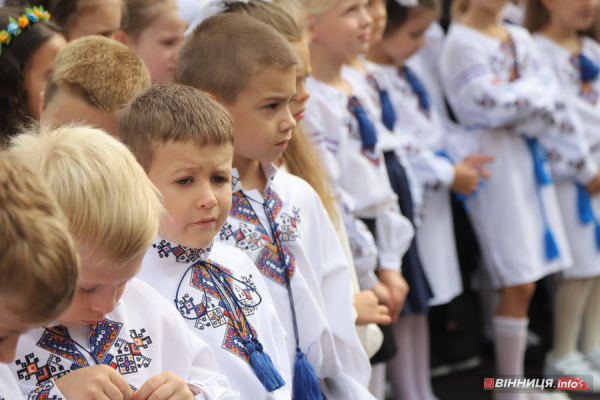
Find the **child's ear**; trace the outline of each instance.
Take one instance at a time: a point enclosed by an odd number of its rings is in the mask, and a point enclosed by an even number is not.
[[[120,30],[115,31],[113,35],[113,39],[128,46],[130,45],[130,38],[128,34],[123,30],[119,29]]]
[[[210,92],[206,91],[204,93],[213,100],[217,101],[217,102],[219,101],[217,97],[217,96]]]
[[[40,96],[39,113],[40,119],[45,109],[45,91],[40,92]]]
[[[309,42],[309,46],[311,41],[315,40],[317,36],[317,30],[315,26],[315,25],[317,21],[317,17],[309,15],[306,18],[306,31],[308,32]]]
[[[555,0],[540,0],[542,4],[547,10],[551,12],[554,8],[554,6]]]

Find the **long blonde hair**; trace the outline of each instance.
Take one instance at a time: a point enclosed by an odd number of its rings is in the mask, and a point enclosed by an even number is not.
[[[290,173],[303,179],[309,183],[319,196],[331,220],[336,228],[341,224],[336,198],[330,184],[325,172],[326,168],[321,158],[310,139],[304,133],[299,125],[295,130],[289,143],[282,157],[283,164]]]

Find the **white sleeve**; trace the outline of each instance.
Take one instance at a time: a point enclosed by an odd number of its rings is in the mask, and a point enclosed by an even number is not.
[[[542,66],[537,53],[531,45],[532,61],[536,66],[536,72],[519,78],[511,82],[501,82],[491,68],[489,50],[480,43],[474,43],[454,37],[452,41],[448,40],[447,46],[440,59],[442,81],[450,104],[460,123],[470,128],[489,128],[512,127],[511,132],[532,137],[542,136],[552,124],[552,114],[555,110],[554,95],[548,92],[547,86],[552,83],[552,75],[550,69]]]
[[[240,394],[232,390],[226,377],[218,372],[218,367],[211,349],[205,342],[190,332],[184,324],[178,324],[182,327],[176,327],[179,329],[185,329],[189,342],[189,354],[194,355],[192,364],[190,368],[189,377],[186,381],[191,390],[194,394],[196,400],[240,400]]]

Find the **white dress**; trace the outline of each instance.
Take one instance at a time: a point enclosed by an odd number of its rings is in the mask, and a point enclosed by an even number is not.
[[[578,57],[565,48],[543,35],[537,34],[533,36],[548,65],[552,66],[560,83],[563,97],[575,114],[569,122],[573,127],[572,131],[567,130],[562,136],[544,143],[548,151],[556,180],[557,192],[574,262],[573,267],[563,272],[565,278],[586,278],[600,275],[600,251],[596,242],[596,226],[600,212],[600,196],[591,196],[591,205],[597,220],[586,223],[581,222],[578,210],[578,191],[577,184],[584,186],[596,175],[600,161],[600,103],[599,99],[600,89],[600,79],[596,79],[586,84],[582,84]],[[600,66],[600,44],[585,36],[581,53]]]
[[[352,289],[349,276],[349,268],[334,228],[318,196],[309,184],[297,177],[280,171],[270,164],[260,164],[268,182],[264,194],[254,190],[244,192],[237,170],[233,171],[233,199],[230,214],[216,240],[238,248],[245,252],[263,275],[263,279],[271,296],[274,300],[278,315],[288,335],[288,352],[292,371],[295,360],[296,348],[294,326],[286,282],[286,270],[292,289],[301,349],[306,355],[317,375],[324,382],[327,397],[333,399],[372,399],[366,388],[370,375],[370,364],[354,328]],[[282,265],[280,253],[284,254],[286,265]]]
[[[182,319],[172,305],[150,286],[136,277],[129,282],[116,308],[97,324],[68,329],[61,325],[35,329],[20,337],[16,360],[10,366],[12,376],[17,379],[22,394],[28,399],[43,399],[67,400],[54,383],[54,378],[59,378],[77,369],[100,364],[108,365],[121,373],[133,390],[137,390],[150,378],[167,370],[174,373],[186,381],[198,400],[239,399],[239,394],[232,391],[226,377],[220,374],[211,349],[206,343],[189,333]]]
[[[138,277],[151,285],[168,300],[177,302],[173,306],[183,317],[189,330],[209,345],[213,351],[220,372],[227,376],[233,389],[239,392],[242,399],[290,399],[292,383],[285,331],[277,315],[276,309],[261,276],[252,262],[243,252],[220,243],[213,243],[204,249],[189,249],[158,236],[147,252]],[[258,339],[286,384],[277,390],[268,392],[258,379],[250,363],[249,354],[242,342],[253,338]],[[228,286],[220,291],[215,281]],[[241,330],[234,325],[241,322],[245,326]],[[208,262],[208,266],[199,265],[200,261]]]
[[[23,398],[18,385],[10,370],[7,365],[0,363],[0,400],[10,400]]]
[[[399,120],[397,125],[398,135],[410,137],[410,142],[404,144],[407,156],[413,171],[422,185],[424,196],[421,220],[417,234],[419,245],[419,254],[434,296],[430,301],[430,305],[439,305],[447,303],[462,292],[462,284],[454,235],[454,229],[450,196],[450,188],[454,180],[454,171],[452,163],[439,153],[446,153],[446,133],[445,128],[434,101],[428,111],[420,107],[419,98],[413,91],[402,69],[396,66],[380,65],[377,72],[379,79],[388,90]],[[420,76],[416,70],[414,74]]]
[[[495,156],[495,162],[489,165],[492,177],[475,197],[467,201],[471,218],[493,286],[499,288],[533,282],[549,274],[569,267],[572,261],[553,184],[537,186],[533,157],[525,138],[535,138],[547,135],[558,135],[556,121],[560,120],[560,109],[557,105],[558,90],[551,70],[543,65],[532,38],[525,29],[506,24],[515,47],[466,26],[455,24],[449,30],[440,60],[441,79],[449,102],[458,120],[471,134],[464,136],[464,144],[470,149]],[[546,226],[553,237],[559,253],[556,258],[548,251]]]
[[[307,82],[307,87],[311,94],[307,104],[306,118],[302,122],[304,131],[315,143],[320,151],[334,186],[338,185],[354,200],[357,216],[364,219],[376,219],[376,240],[379,252],[379,268],[400,271],[402,257],[410,245],[414,232],[412,224],[399,213],[396,195],[391,188],[383,156],[380,141],[373,148],[363,148],[357,120],[349,110],[349,98],[347,94],[325,83],[309,78]]]

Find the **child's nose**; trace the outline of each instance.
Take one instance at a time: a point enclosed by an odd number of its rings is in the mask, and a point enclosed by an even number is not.
[[[280,125],[280,131],[282,132],[286,132],[295,129],[297,125],[296,121],[293,116],[289,107],[287,107],[286,114]]]
[[[116,306],[117,302],[117,292],[110,293],[106,292],[100,292],[92,299],[91,310],[101,313],[105,315],[113,311]]]
[[[218,202],[215,195],[209,185],[202,185],[198,198],[196,202],[196,207],[199,209],[205,208],[210,209],[216,206]]]

